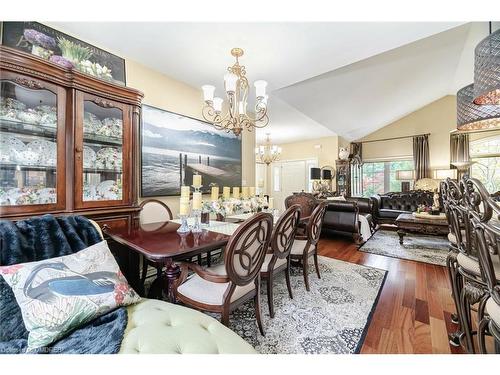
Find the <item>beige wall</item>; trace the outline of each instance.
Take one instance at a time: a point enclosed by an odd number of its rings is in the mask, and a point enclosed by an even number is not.
[[[389,138],[403,136],[430,133],[429,139],[430,153],[430,161],[432,169],[449,167],[449,141],[450,131],[456,129],[456,97],[449,95],[442,98],[400,119],[361,139],[363,141]],[[382,159],[389,160],[395,158],[407,157],[412,158],[412,138],[389,141],[368,143],[363,144],[363,160],[378,159]]]
[[[151,69],[132,60],[126,60],[127,78],[127,85],[142,91],[145,94],[143,103],[167,110],[200,119],[202,99],[200,90]],[[255,180],[255,158],[254,154],[255,142],[255,132],[249,132],[245,131],[242,140],[242,184],[252,185]],[[179,207],[179,197],[158,197],[171,208],[172,212],[176,215]],[[145,218],[149,221],[154,221],[154,218]]]

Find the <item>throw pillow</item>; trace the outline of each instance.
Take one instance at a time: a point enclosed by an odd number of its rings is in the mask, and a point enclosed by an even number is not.
[[[0,267],[0,273],[13,290],[17,302],[20,306],[25,326],[29,333],[27,351],[44,347],[56,341],[75,329],[86,324],[94,319],[111,311],[120,306],[130,305],[140,301],[140,297],[128,284],[105,241],[103,241],[73,254],[41,261]]]

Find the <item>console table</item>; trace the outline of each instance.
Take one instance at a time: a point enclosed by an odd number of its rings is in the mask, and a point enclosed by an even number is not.
[[[416,217],[411,213],[402,213],[396,218],[395,224],[397,225],[399,238],[399,243],[403,245],[403,237],[409,233],[418,233],[434,235],[447,235],[449,232],[449,227],[445,216],[441,216],[438,218],[426,218]]]

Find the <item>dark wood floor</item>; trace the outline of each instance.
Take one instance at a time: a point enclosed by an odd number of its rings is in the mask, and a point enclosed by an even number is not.
[[[449,279],[445,267],[381,256],[358,251],[357,246],[347,239],[337,239],[323,238],[319,244],[319,254],[348,262],[365,265],[387,270],[388,274],[384,285],[363,346],[360,353],[462,353],[462,349],[449,346],[447,334],[454,331],[456,327],[450,320],[450,316],[455,310],[450,291]]]

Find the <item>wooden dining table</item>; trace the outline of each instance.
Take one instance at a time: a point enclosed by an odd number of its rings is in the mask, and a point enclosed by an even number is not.
[[[109,229],[104,232],[110,239],[141,255],[144,261],[148,261],[165,267],[161,280],[155,280],[155,284],[161,282],[166,293],[168,300],[175,302],[174,290],[173,286],[180,274],[180,267],[176,262],[190,259],[195,256],[225,247],[232,233],[238,226],[237,224],[220,222],[211,222],[207,228],[198,233],[191,232],[184,234],[176,232],[180,224],[174,221],[166,221],[139,225],[137,228],[118,230]]]

